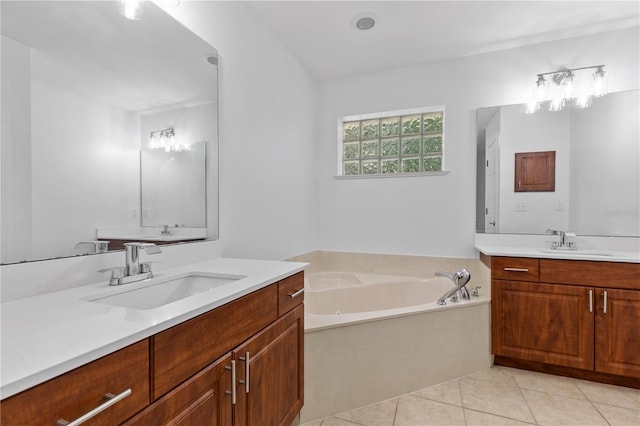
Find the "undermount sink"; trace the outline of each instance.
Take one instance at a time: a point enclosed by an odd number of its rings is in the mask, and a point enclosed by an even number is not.
[[[602,252],[604,251],[586,250],[540,250],[541,253],[547,253],[560,254],[568,256],[594,256],[609,257],[613,257],[614,255],[610,253]]]
[[[115,306],[141,310],[152,309],[212,290],[246,277],[244,276],[223,275],[204,273],[192,273],[187,275],[159,282],[113,295],[91,299],[88,301]]]

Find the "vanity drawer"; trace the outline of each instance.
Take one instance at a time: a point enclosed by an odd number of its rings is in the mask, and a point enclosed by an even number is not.
[[[531,258],[505,257],[491,257],[491,273],[492,279],[535,282],[539,281],[539,260]]]
[[[273,284],[234,301],[152,336],[152,396],[155,400],[217,359],[278,318],[278,286]]]
[[[304,300],[304,273],[301,272],[278,282],[278,314],[280,316],[302,303]]]
[[[540,282],[571,284],[582,285],[591,285],[606,288],[614,288],[623,289],[640,290],[640,264],[636,263],[608,262],[592,261],[540,259]]]
[[[53,426],[59,420],[73,421],[106,402],[105,395],[111,394],[117,397],[130,390],[130,394],[124,397],[91,419],[91,425],[112,425],[119,424],[146,407],[149,402],[149,347],[147,339],[125,348],[43,383],[2,401],[1,406],[1,422],[2,426],[19,425],[40,425]]]

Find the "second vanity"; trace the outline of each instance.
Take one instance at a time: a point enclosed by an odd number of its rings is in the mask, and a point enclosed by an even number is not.
[[[2,424],[64,425],[92,415],[91,423],[108,425],[189,424],[242,425],[257,424],[290,425],[303,405],[303,271],[305,263],[217,259],[166,271],[150,281],[111,287],[103,283],[3,303],[2,370]],[[235,278],[227,284],[150,309],[136,309],[100,302],[104,300],[118,300],[122,293],[144,288],[170,276],[187,276],[195,271],[200,275],[215,274]]]
[[[640,263],[633,252],[618,252],[610,251],[569,253],[501,247],[480,245],[481,259],[491,270],[491,346],[495,364],[527,369],[609,383],[640,388]]]

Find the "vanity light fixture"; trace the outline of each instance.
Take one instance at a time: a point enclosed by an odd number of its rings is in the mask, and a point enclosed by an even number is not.
[[[178,143],[175,136],[175,132],[173,128],[169,128],[167,129],[154,131],[150,132],[149,141],[149,147],[152,149],[162,149],[168,152],[173,152],[190,151],[190,145]]]
[[[549,101],[548,107],[550,111],[558,111],[563,109],[568,102],[572,102],[578,108],[585,108],[591,105],[592,98],[605,95],[607,91],[606,73],[603,65],[592,66],[570,69],[561,69],[556,71],[538,74],[533,98],[527,105],[527,112],[532,113],[539,109],[542,103]]]

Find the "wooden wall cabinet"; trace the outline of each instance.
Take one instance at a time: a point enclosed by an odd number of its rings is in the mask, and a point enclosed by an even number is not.
[[[2,425],[55,425],[58,419],[73,420],[93,408],[104,393],[132,388],[134,392],[91,420],[91,425],[191,425],[195,426],[268,425],[290,426],[303,404],[304,307],[303,298],[304,276],[301,272],[164,331],[133,345],[2,401]]]
[[[556,155],[555,151],[547,151],[545,152],[537,152],[515,153],[515,160],[514,187],[514,192],[555,192],[555,167]]]
[[[624,382],[636,386],[640,383],[629,378],[640,379],[640,264],[501,257],[492,257],[491,261],[492,281],[492,351],[496,356],[496,364],[519,366],[517,361],[531,362],[519,365],[549,371],[545,366],[567,367],[566,374],[608,382]]]

